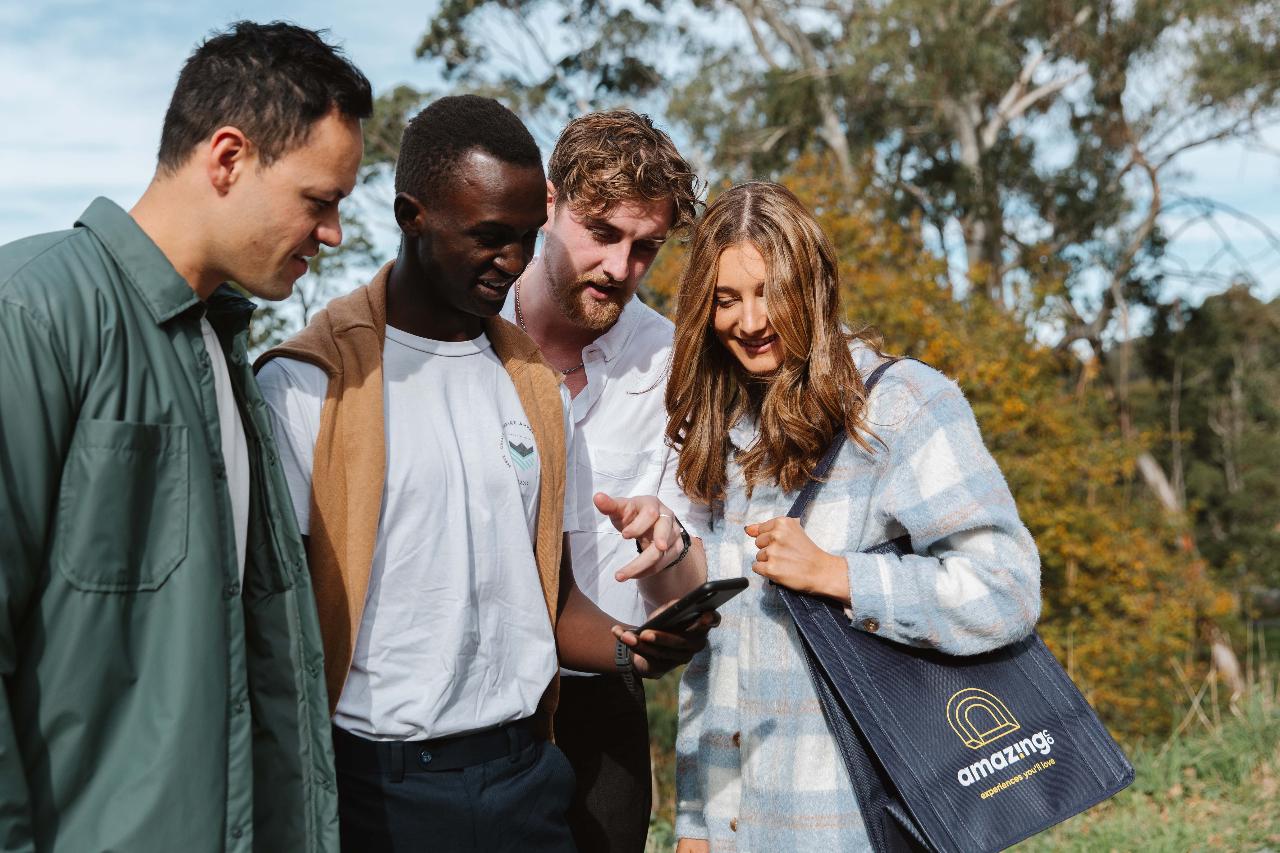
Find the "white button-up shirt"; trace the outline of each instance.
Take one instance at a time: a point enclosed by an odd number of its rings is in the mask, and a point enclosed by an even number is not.
[[[694,536],[706,521],[707,509],[685,497],[675,482],[677,455],[665,442],[666,414],[664,400],[674,332],[674,324],[634,297],[624,308],[615,325],[581,351],[588,384],[572,401],[572,416],[575,423],[573,444],[568,453],[568,480],[581,496],[604,492],[615,497],[658,495]],[[607,516],[595,511],[589,500],[580,500],[579,518],[565,517],[565,529],[569,534],[574,577],[582,592],[620,623],[641,624],[648,616],[636,581],[617,582],[613,574],[637,555],[634,541],[623,539]],[[515,323],[513,296],[502,311],[504,317]]]

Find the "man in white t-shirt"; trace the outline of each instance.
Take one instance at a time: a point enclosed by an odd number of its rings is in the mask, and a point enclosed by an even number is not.
[[[394,211],[403,236],[400,252],[368,285],[331,303],[300,335],[264,356],[258,379],[269,405],[317,593],[333,714],[342,847],[348,851],[428,849],[561,851],[575,849],[564,817],[573,787],[573,775],[561,752],[546,740],[556,699],[557,661],[591,671],[655,676],[690,657],[703,643],[710,617],[684,635],[625,632],[573,587],[561,519],[580,519],[593,510],[576,504],[590,498],[565,481],[565,449],[573,443],[568,393],[525,335],[496,316],[514,279],[524,270],[545,214],[545,181],[537,146],[517,117],[492,99],[461,95],[435,101],[407,125],[397,166]]]
[[[629,624],[641,623],[655,606],[683,593],[706,579],[700,541],[681,534],[697,528],[707,513],[684,497],[675,481],[676,453],[666,445],[664,396],[674,325],[634,296],[638,286],[669,234],[689,227],[696,215],[697,178],[669,138],[646,117],[626,109],[582,115],[564,129],[550,159],[544,248],[517,283],[502,313],[537,341],[548,361],[562,373],[571,392],[576,452],[568,467],[576,490],[619,497],[659,495],[670,548],[651,555],[651,573],[636,581],[620,582],[619,571],[635,578],[636,548],[605,515],[590,509],[565,517],[578,587],[613,618]],[[579,848],[604,853],[640,853],[644,850],[651,805],[649,738],[643,692],[633,692],[618,676],[565,673],[556,719],[559,743],[575,768],[578,785],[569,819]]]

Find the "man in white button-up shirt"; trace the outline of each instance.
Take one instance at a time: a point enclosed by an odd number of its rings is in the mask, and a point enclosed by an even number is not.
[[[664,552],[653,551],[650,572],[640,580],[619,581],[618,571],[637,558],[635,541],[622,537],[608,515],[588,510],[566,520],[577,586],[609,615],[623,624],[642,624],[652,609],[700,584],[706,575],[699,540],[683,535],[697,530],[706,510],[687,501],[675,482],[676,456],[665,442],[664,394],[674,327],[672,323],[634,297],[639,284],[668,235],[691,224],[696,212],[697,177],[667,136],[645,116],[620,110],[580,116],[565,128],[550,159],[544,246],[512,291],[502,312],[537,341],[549,363],[561,370],[572,395],[575,441],[568,474],[579,493],[603,493],[618,498],[657,494],[662,502],[662,530],[671,544]],[[569,817],[580,850],[640,853],[645,845],[651,802],[648,728],[642,693],[632,692],[620,677],[565,673],[556,721],[557,741],[575,767],[579,786]],[[596,498],[599,509],[613,510],[603,498]]]

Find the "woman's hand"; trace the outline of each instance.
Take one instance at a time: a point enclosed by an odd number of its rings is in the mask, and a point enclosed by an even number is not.
[[[822,550],[815,545],[797,519],[783,516],[745,527],[746,533],[754,538],[758,552],[752,568],[756,573],[785,587],[801,592],[828,596],[848,605],[850,601],[850,589],[848,577],[848,565],[845,560]]]
[[[593,498],[596,508],[608,517],[624,539],[636,540],[640,553],[636,558],[615,572],[615,579],[621,581],[652,576],[666,569],[681,553],[681,536],[673,512],[655,496],[644,496],[628,498],[616,498],[604,493],[596,493]]]
[[[709,841],[706,839],[701,839],[679,838],[675,853],[709,853],[710,849]]]

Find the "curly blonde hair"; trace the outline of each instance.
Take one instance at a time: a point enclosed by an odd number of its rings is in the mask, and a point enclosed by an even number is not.
[[[667,134],[657,128],[648,116],[624,108],[587,114],[574,119],[564,128],[551,155],[548,176],[557,193],[558,202],[568,202],[575,212],[596,217],[603,216],[619,204],[640,200],[655,201],[670,199],[673,205],[672,231],[688,229],[696,219],[700,181]]]

